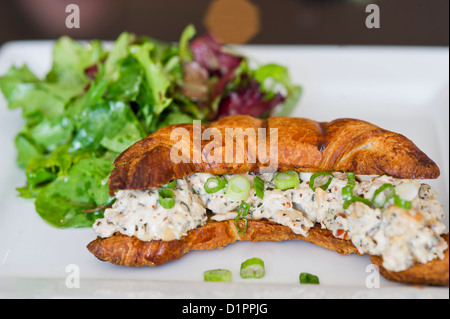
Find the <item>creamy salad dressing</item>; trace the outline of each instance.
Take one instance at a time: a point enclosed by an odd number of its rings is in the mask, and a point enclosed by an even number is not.
[[[351,240],[360,252],[383,256],[384,267],[393,271],[407,270],[415,261],[425,263],[438,257],[442,259],[448,244],[439,236],[445,231],[445,225],[440,222],[444,215],[443,206],[437,201],[437,193],[428,185],[422,184],[417,180],[405,180],[384,176],[357,179],[354,194],[371,200],[375,191],[385,183],[391,183],[401,198],[412,202],[412,208],[408,210],[395,206],[391,198],[382,208],[373,208],[357,201],[345,210],[342,190],[348,183],[347,174],[334,172],[334,178],[326,191],[318,187],[313,191],[309,185],[311,174],[300,173],[300,184],[295,188],[282,191],[276,188],[274,181],[275,174],[265,174],[257,175],[265,182],[263,199],[257,196],[253,187],[255,175],[243,174],[250,182],[252,187],[246,202],[252,206],[246,218],[253,220],[268,220],[289,227],[295,233],[307,236],[309,229],[317,223],[323,228],[331,231],[335,237]],[[165,209],[158,203],[158,188],[142,191],[119,191],[113,207],[105,211],[105,217],[96,221],[94,229],[100,237],[108,237],[117,232],[136,237],[144,241],[157,240],[169,241],[182,238],[190,230],[204,225],[207,221],[207,210],[212,212],[211,219],[217,221],[235,219],[241,202],[231,201],[226,194],[226,188],[210,195],[205,191],[204,184],[214,175],[198,173],[177,181],[177,186],[174,190],[176,202],[173,208]],[[222,176],[229,180],[236,175]]]

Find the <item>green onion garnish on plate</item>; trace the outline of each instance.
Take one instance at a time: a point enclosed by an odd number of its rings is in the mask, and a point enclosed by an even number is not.
[[[213,282],[231,282],[232,278],[232,272],[228,270],[224,269],[213,269],[215,270],[210,270],[206,271],[203,273],[204,277],[204,281]]]
[[[315,275],[308,273],[301,273],[299,277],[299,280],[301,284],[319,284],[319,278]]]
[[[254,278],[260,278],[264,277],[265,273],[265,268],[264,261],[259,258],[252,258],[245,261],[241,264],[240,275],[241,277],[245,279]]]

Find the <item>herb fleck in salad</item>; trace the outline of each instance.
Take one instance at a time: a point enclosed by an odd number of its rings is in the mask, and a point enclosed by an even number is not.
[[[138,37],[130,33],[122,33],[108,51],[101,42],[94,40],[86,45],[64,36],[54,43],[52,68],[43,80],[35,76],[26,65],[12,68],[0,78],[0,88],[8,103],[9,110],[20,109],[25,123],[15,138],[15,144],[18,152],[17,163],[25,171],[26,185],[18,189],[21,197],[35,199],[36,210],[42,218],[52,225],[63,228],[74,227],[91,227],[95,219],[103,217],[103,210],[115,200],[109,196],[108,179],[113,167],[113,160],[129,146],[160,128],[172,124],[188,123],[194,120],[211,121],[228,115],[245,114],[263,118],[278,114],[287,115],[296,104],[301,94],[301,88],[292,83],[286,68],[275,64],[252,66],[250,60],[215,40],[211,35],[195,38],[195,28],[189,25],[182,34],[178,44],[164,43],[148,37]]]

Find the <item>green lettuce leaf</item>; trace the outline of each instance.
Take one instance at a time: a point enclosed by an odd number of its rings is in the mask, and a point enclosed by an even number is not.
[[[141,65],[144,71],[146,83],[145,87],[151,102],[153,106],[154,114],[159,115],[169,106],[173,99],[167,97],[166,95],[171,83],[168,77],[165,73],[161,63],[155,62],[151,60],[149,53],[154,49],[154,45],[148,42],[147,42],[142,45],[133,45],[130,49],[131,54],[136,58]]]
[[[108,150],[119,153],[132,144],[145,137],[145,134],[129,105],[120,101],[116,102],[111,102],[102,103],[90,106],[84,110],[82,114],[78,117],[76,125],[78,129],[71,146],[72,151],[83,149],[90,149],[94,150],[103,147]]]
[[[197,49],[194,53],[193,39],[196,33],[195,26],[189,25],[182,33],[178,44],[162,42],[149,37],[136,37],[133,33],[124,32],[117,39],[110,50],[105,50],[100,41],[94,40],[86,44],[64,36],[55,42],[52,53],[52,67],[43,79],[39,79],[26,65],[19,67],[13,66],[0,79],[0,88],[11,110],[19,109],[25,122],[15,138],[18,166],[22,168],[26,177],[26,185],[17,189],[20,196],[35,200],[36,210],[43,219],[57,227],[90,227],[112,201],[109,194],[108,181],[116,157],[128,147],[160,128],[170,125],[214,118],[223,100],[231,90],[242,88],[247,77],[259,82],[266,98],[276,95],[280,85],[286,92],[287,98],[281,112],[288,114],[296,104],[301,94],[301,88],[292,83],[286,68],[272,64],[251,69],[244,58],[235,56],[221,44],[206,38],[196,44]],[[207,89],[216,88],[207,94],[213,96],[212,100],[204,103],[186,93],[185,86],[187,79],[195,78],[197,73],[208,76],[204,84]],[[242,59],[241,66],[221,79],[214,70],[200,69],[211,60],[233,65]]]
[[[57,82],[77,84],[85,85],[90,81],[85,72],[87,68],[99,63],[99,61],[105,57],[106,52],[104,51],[100,42],[96,40],[90,42],[88,46],[85,45],[66,36],[64,36],[55,43],[53,50],[53,63],[51,71],[47,74],[46,79],[49,82]]]
[[[0,78],[0,88],[4,96],[8,103],[8,108],[11,109],[21,108],[23,117],[28,118],[39,116],[47,118],[56,118],[63,115],[67,103],[74,97],[82,92],[84,85],[80,84],[56,83],[49,83],[40,80],[31,73],[26,65],[20,68],[12,67],[6,75]]]
[[[63,178],[59,178],[51,183],[40,192],[36,199],[35,205],[37,211],[42,218],[54,226],[62,228],[73,227],[91,227],[96,218],[102,217],[102,211],[87,212],[113,200],[109,196],[109,191],[107,181],[113,167],[110,160],[98,159],[83,159],[73,166],[70,170],[69,175]]]

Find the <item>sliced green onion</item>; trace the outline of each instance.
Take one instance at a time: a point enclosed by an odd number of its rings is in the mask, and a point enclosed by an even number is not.
[[[394,198],[394,204],[399,207],[405,209],[410,210],[412,207],[412,203],[411,201],[407,201],[402,199],[397,195],[395,195]]]
[[[162,207],[166,209],[170,209],[174,207],[175,203],[175,195],[173,191],[168,189],[164,189],[159,191],[159,202]]]
[[[255,177],[254,182],[254,186],[255,192],[258,197],[262,199],[264,198],[264,193],[265,183],[261,178],[257,177]]]
[[[371,201],[362,197],[354,195],[352,195],[351,199],[345,201],[343,207],[344,209],[348,209],[351,205],[357,202],[360,202],[365,204],[370,207],[372,205]]]
[[[347,173],[347,177],[348,181],[347,186],[345,186],[342,190],[342,196],[345,201],[350,200],[351,200],[353,195],[353,191],[356,185],[356,179],[354,174],[352,173]]]
[[[212,177],[207,180],[204,186],[206,193],[211,194],[217,193],[219,191],[223,189],[227,186],[228,183],[226,179],[224,178],[216,177]]]
[[[310,179],[309,187],[314,191],[315,191],[317,187],[315,187],[315,180],[320,177],[325,176],[330,176],[330,177],[326,183],[318,187],[326,191],[334,178],[334,175],[330,172],[319,172],[314,174],[313,174]]]
[[[347,186],[342,189],[342,196],[345,201],[351,200],[353,195],[353,187],[349,186]]]
[[[232,178],[231,178],[228,184],[226,192],[227,196],[230,200],[235,201],[237,202],[242,201],[248,198],[251,187],[250,181],[246,178],[242,176],[236,176]]]
[[[353,187],[353,189],[356,185],[356,178],[354,174],[355,173],[349,172],[347,174],[348,183],[347,184],[348,187]]]
[[[238,214],[236,218],[235,219],[235,226],[239,234],[242,235],[246,233],[247,232],[248,224],[246,217],[250,209],[251,205],[248,203],[242,202],[238,209]],[[244,227],[244,231],[242,231],[239,229],[238,222],[241,218],[244,220],[245,225]]]
[[[163,188],[168,189],[172,189],[176,188],[177,184],[177,180],[172,180],[171,182],[163,186],[160,187]]]
[[[299,277],[300,283],[303,284],[319,284],[319,278],[315,275],[314,275],[307,273],[301,273]]]
[[[288,171],[290,172],[284,172],[276,174],[274,180],[276,188],[280,190],[284,190],[294,188],[300,185],[300,180],[299,175],[297,172],[293,171]]]
[[[216,269],[212,270],[209,270],[204,272],[204,281],[223,282],[231,282],[232,276],[232,272],[228,270],[224,269]]]
[[[393,185],[389,183],[386,183],[376,190],[373,196],[372,201],[373,206],[377,208],[382,208],[389,200],[395,196],[395,189]],[[384,199],[382,196],[382,200],[378,200],[381,194],[384,194]]]
[[[265,273],[265,268],[264,261],[258,258],[252,258],[247,260],[241,264],[240,275],[241,277],[245,279],[252,278],[260,278],[264,277]]]

